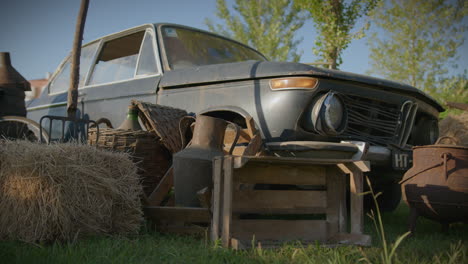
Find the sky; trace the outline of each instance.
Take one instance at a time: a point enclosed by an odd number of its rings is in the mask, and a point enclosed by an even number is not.
[[[68,55],[72,48],[77,16],[81,0],[5,0],[0,9],[0,52],[10,52],[13,67],[29,80],[45,78],[47,72],[53,73],[62,60]],[[209,18],[216,23],[223,23],[216,16],[216,0],[90,0],[84,32],[83,44],[105,35],[111,34],[128,28],[148,23],[165,22],[181,24],[201,29],[208,30],[204,19]],[[340,69],[345,71],[364,74],[370,68],[368,47],[365,39],[353,41],[343,53],[343,62]],[[298,48],[302,53],[301,62],[308,63],[318,61],[317,57],[313,55],[312,48],[316,35],[312,22],[308,21],[297,33],[297,37],[303,39]],[[468,68],[468,63],[465,56],[459,62],[459,72]],[[233,0],[227,0],[228,6],[232,6]],[[463,48],[467,52],[468,39]]]

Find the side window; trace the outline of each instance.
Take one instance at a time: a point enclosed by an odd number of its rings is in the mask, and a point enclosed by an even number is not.
[[[99,41],[96,42],[83,48],[82,47],[80,58],[80,68],[79,73],[80,71],[79,83],[79,87],[83,87],[85,79],[96,53],[99,46]]]
[[[140,56],[137,69],[137,75],[146,75],[155,74],[157,71],[156,60],[154,52],[153,39],[154,38],[153,34],[149,31],[147,31],[144,38],[141,49],[140,54]]]
[[[52,81],[50,84],[49,88],[49,92],[50,94],[60,92],[66,91],[68,89],[70,80],[70,57],[68,57],[61,70]]]
[[[128,79],[133,78],[136,68],[138,55],[145,31],[143,31],[106,42],[103,46],[95,65],[88,84],[91,85]]]
[[[99,42],[94,43],[86,46],[82,48],[80,58],[79,83],[79,87],[83,86],[83,83],[87,73],[88,72],[95,54],[98,48]],[[72,58],[68,57],[60,72],[51,83],[49,89],[49,93],[63,92],[67,90],[70,84],[70,75],[71,59]]]

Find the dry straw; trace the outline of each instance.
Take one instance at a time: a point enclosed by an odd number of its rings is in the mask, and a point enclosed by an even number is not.
[[[137,233],[142,222],[142,214],[140,196],[142,192],[136,167],[129,159],[126,154],[99,150],[93,147],[83,145],[63,144],[44,145],[21,141],[12,141],[0,140],[0,239],[16,239],[28,242],[49,241],[55,240],[72,241],[79,237],[91,235],[110,234],[128,235]]]

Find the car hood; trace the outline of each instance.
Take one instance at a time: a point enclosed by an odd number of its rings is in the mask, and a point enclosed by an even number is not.
[[[219,64],[209,65],[179,69],[165,72],[159,86],[163,88],[174,88],[182,86],[202,85],[203,84],[265,78],[291,76],[308,76],[357,82],[387,89],[391,89],[412,95],[432,105],[439,111],[444,111],[444,108],[434,99],[420,90],[412,86],[401,83],[358,74],[316,67],[300,63],[282,62],[274,62],[246,61],[242,62]]]

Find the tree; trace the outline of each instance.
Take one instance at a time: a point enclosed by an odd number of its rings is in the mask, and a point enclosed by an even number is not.
[[[302,27],[305,19],[301,14],[300,10],[289,0],[254,0],[250,1],[236,0],[233,6],[234,14],[227,8],[225,0],[216,0],[217,10],[216,15],[225,22],[225,27],[220,24],[214,25],[211,20],[206,19],[206,23],[210,30],[220,34],[226,36],[253,47],[260,51],[268,58],[275,61],[299,61],[301,55],[297,51],[297,46],[301,40],[294,40],[295,32]]]
[[[467,30],[467,26],[463,21],[467,14],[467,6],[464,0],[453,1],[433,0],[390,0],[382,3],[373,14],[373,22],[377,27],[377,32],[372,35],[368,42],[370,46],[371,73],[376,73],[390,79],[406,83],[424,90],[436,96],[438,87],[451,66],[456,66],[457,51],[464,41],[463,33]]]
[[[341,52],[347,48],[350,42],[355,39],[363,38],[365,30],[370,26],[368,22],[355,32],[351,32],[359,18],[367,15],[376,5],[379,0],[353,0],[349,1],[339,0],[296,0],[296,5],[308,11],[310,17],[314,21],[316,30],[318,31],[318,36],[315,42],[314,54],[319,56],[324,61],[329,64],[331,68],[336,69],[342,62]]]

